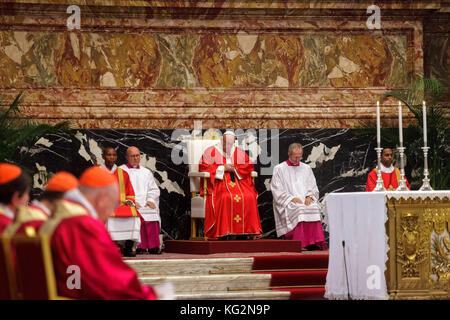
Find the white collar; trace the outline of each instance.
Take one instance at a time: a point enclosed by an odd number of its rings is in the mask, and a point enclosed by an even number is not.
[[[115,163],[111,169],[110,171],[104,164],[101,164],[100,167],[104,168],[111,172],[112,173],[113,173],[117,170],[117,166]]]
[[[98,214],[91,204],[90,203],[79,190],[78,188],[66,192],[65,197],[66,199],[74,201],[82,205],[88,210],[92,217],[99,219],[98,218]]]
[[[9,218],[14,219],[14,212],[7,206],[3,204],[0,204],[0,206]]]
[[[51,215],[51,212],[49,208],[42,203],[43,202],[36,200],[34,200],[30,203],[33,205],[38,207],[42,210],[49,216]]]
[[[381,172],[387,173],[391,173],[394,171],[394,167],[391,163],[391,166],[389,168],[385,167],[380,161],[380,164]]]

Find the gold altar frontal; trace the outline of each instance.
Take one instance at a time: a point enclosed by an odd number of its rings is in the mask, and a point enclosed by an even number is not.
[[[448,196],[440,197],[434,196],[423,199],[403,198],[388,198],[387,202],[388,210],[388,220],[386,224],[390,250],[388,256],[386,275],[387,286],[390,299],[450,299],[450,236],[449,232],[450,216],[450,201]]]

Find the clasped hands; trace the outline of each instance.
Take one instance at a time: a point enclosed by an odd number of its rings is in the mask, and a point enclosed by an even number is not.
[[[307,206],[311,204],[312,202],[313,204],[313,199],[309,196],[308,195],[305,199],[305,203],[304,203]],[[301,199],[297,198],[294,198],[290,201],[292,202],[300,204],[303,204],[303,201],[302,203]]]
[[[224,167],[224,171],[227,172],[233,172],[234,170],[235,169],[233,164],[225,164]]]
[[[156,206],[153,202],[149,201],[145,204],[144,208],[146,206],[147,206],[151,208],[151,209],[155,209],[156,207]],[[139,209],[142,207],[139,204],[139,203],[136,202],[136,208]]]

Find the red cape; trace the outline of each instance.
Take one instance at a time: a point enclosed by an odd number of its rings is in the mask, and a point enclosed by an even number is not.
[[[231,234],[232,235],[244,234],[259,235],[262,231],[257,204],[257,192],[252,181],[251,174],[254,168],[247,154],[237,147],[234,153],[234,165],[241,179],[235,175],[235,181],[232,183],[229,171],[224,173],[223,180],[215,179],[216,171],[219,166],[225,164],[226,160],[215,147],[210,147],[204,153],[199,165],[199,171],[211,173],[207,185],[207,195],[205,209],[205,236],[209,238],[216,238]],[[204,192],[202,185],[201,193],[203,196]]]
[[[135,271],[123,261],[122,257],[116,245],[111,238],[103,223],[89,215],[84,207],[73,202],[62,200],[63,206],[58,206],[53,218],[47,221],[47,225],[41,226],[41,232],[48,233],[52,225],[58,223],[51,234],[51,246],[58,291],[59,295],[76,299],[104,299],[111,300],[134,299],[156,299],[155,293],[150,286],[142,286]],[[69,289],[66,283],[71,274],[67,272],[69,266],[78,266],[80,271],[81,289]],[[69,213],[71,207],[76,214]],[[87,214],[80,214],[84,210]]]

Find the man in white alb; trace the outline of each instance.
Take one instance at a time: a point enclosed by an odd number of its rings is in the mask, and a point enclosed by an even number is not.
[[[159,237],[161,221],[159,211],[159,201],[160,191],[154,179],[152,172],[148,169],[140,166],[140,151],[137,147],[133,146],[128,148],[126,154],[127,164],[119,166],[128,173],[135,193],[135,205],[144,221],[141,225],[141,243],[137,246],[137,251],[148,251],[150,253],[159,253],[160,241]]]
[[[320,209],[318,204],[319,194],[314,175],[309,165],[300,162],[303,154],[302,144],[294,143],[289,146],[288,153],[288,160],[275,166],[270,186],[273,197],[273,204],[277,235],[279,237],[283,235],[285,239],[294,240],[301,240],[303,249],[315,249],[319,248],[325,251],[326,247],[321,221]]]

